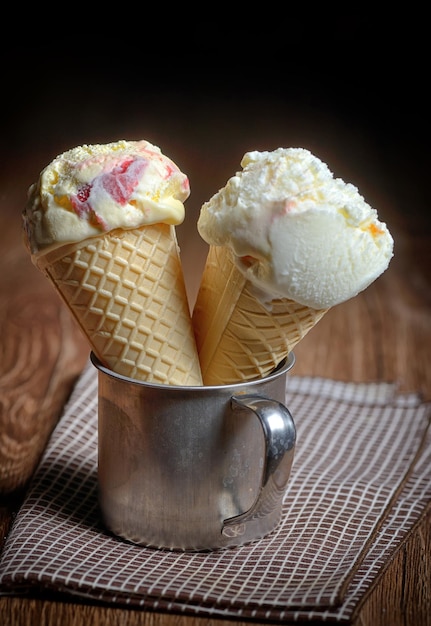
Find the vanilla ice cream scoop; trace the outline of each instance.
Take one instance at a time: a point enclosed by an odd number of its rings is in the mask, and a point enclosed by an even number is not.
[[[177,225],[183,222],[185,213],[183,202],[190,196],[189,178],[158,148],[147,141],[128,141],[122,140],[114,143],[79,146],[59,155],[42,172],[37,183],[30,186],[28,203],[23,214],[27,245],[33,255],[41,255],[56,247],[103,234],[115,229],[130,229],[157,223]]]
[[[228,180],[227,184],[202,206],[198,224],[198,232],[209,245],[227,247],[233,252],[236,264],[251,282],[269,296],[287,298],[303,305],[317,309],[326,309],[345,301],[361,292],[386,270],[393,255],[393,239],[385,223],[379,221],[376,210],[367,204],[355,186],[333,176],[327,165],[305,149],[299,148],[284,149],[280,148],[271,152],[247,152],[240,163],[243,169]]]

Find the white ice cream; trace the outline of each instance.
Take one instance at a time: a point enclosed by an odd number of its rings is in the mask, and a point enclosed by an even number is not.
[[[183,202],[190,196],[189,180],[170,159],[163,155],[160,149],[146,141],[123,141],[113,143],[80,146],[58,156],[44,169],[37,182],[30,187],[28,202],[23,214],[27,244],[32,254],[42,254],[56,246],[87,239],[117,228],[128,229],[156,223],[180,224],[184,219],[185,212]]]
[[[286,149],[280,148],[272,152],[250,152],[245,154],[241,164],[243,169],[230,179],[224,187],[202,206],[198,224],[199,233],[209,245],[229,246],[236,256],[238,265],[250,280],[272,297],[285,297],[315,309],[329,308],[358,294],[386,270],[393,255],[393,239],[386,225],[379,221],[376,210],[370,207],[354,186],[334,177],[326,164],[306,150],[299,148]]]

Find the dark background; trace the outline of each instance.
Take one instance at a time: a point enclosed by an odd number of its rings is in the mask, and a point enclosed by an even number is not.
[[[48,27],[45,23],[33,41],[49,41],[51,45],[17,45],[2,49],[2,63],[4,70],[1,154],[3,171],[18,171],[23,153],[32,155],[22,172],[21,195],[15,196],[17,214],[22,208],[28,188],[44,166],[58,154],[76,145],[128,139],[146,139],[157,145],[189,175],[192,193],[186,204],[186,226],[178,229],[182,248],[200,248],[202,243],[191,235],[201,204],[217,191],[239,167],[244,151],[305,146],[326,162],[335,175],[357,185],[369,203],[375,206],[402,244],[402,229],[408,229],[420,239],[424,226],[429,224],[428,190],[430,175],[429,142],[429,41],[425,16],[410,12],[380,15],[357,9],[342,11],[329,18],[322,8],[319,13],[307,6],[300,17],[291,16],[288,5],[253,14],[250,5],[237,5],[222,16],[183,15],[179,6],[175,15],[165,7],[179,34],[173,36],[163,15],[157,20],[138,10],[124,27],[117,6],[107,32],[99,27],[100,35],[80,14],[71,19],[69,6],[66,23],[74,28],[64,28],[60,18]],[[76,27],[81,31],[79,42],[73,36]]]

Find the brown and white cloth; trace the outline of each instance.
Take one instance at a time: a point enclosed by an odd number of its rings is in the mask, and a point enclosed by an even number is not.
[[[15,594],[44,589],[119,605],[214,617],[284,621],[321,619],[331,622],[349,622],[366,594],[431,501],[431,435],[429,427],[431,404],[423,403],[417,394],[398,394],[395,384],[352,384],[317,378],[288,376],[286,401],[297,426],[297,448],[279,527],[267,537],[248,546],[206,553],[180,553],[135,546],[111,535],[101,524],[97,498],[97,372],[89,362],[77,384],[54,432],[21,509],[14,522],[0,559],[0,594]]]

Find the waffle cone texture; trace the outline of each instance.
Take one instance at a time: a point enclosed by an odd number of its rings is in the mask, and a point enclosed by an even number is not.
[[[157,224],[129,230],[114,230],[104,235],[57,248],[34,262],[53,284],[84,332],[94,353],[105,366],[123,376],[154,383],[187,386],[201,385],[202,381],[176,236],[174,227],[164,224]]]
[[[296,345],[315,325],[326,314],[327,309],[316,310],[285,298],[275,299],[270,302],[263,302],[253,285],[235,265],[233,255],[228,248],[217,246],[210,246],[193,313],[193,323],[204,385],[215,385],[230,384],[268,375],[293,349]]]

